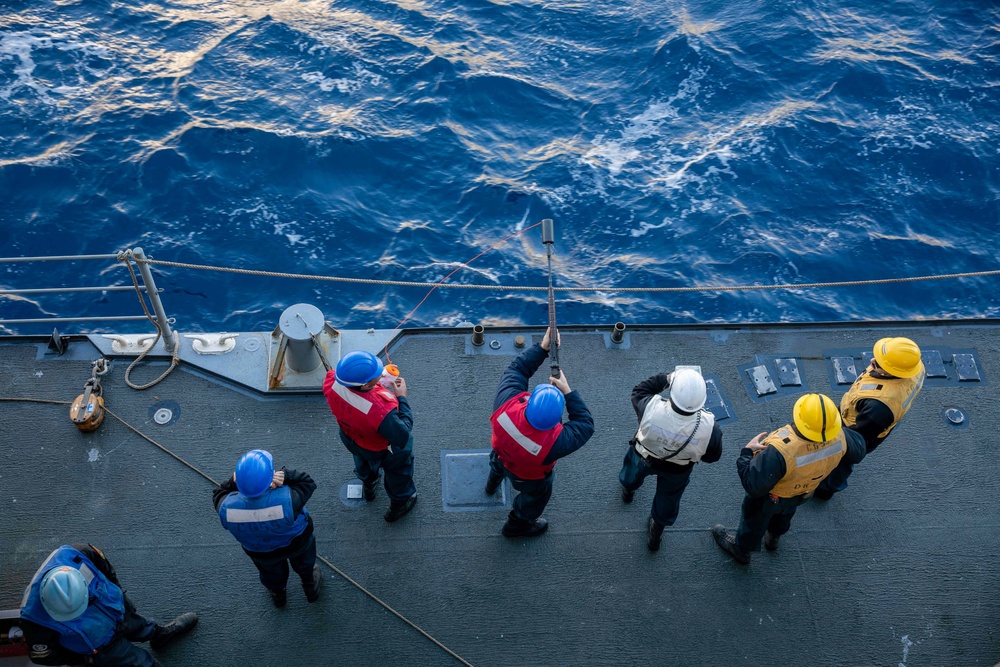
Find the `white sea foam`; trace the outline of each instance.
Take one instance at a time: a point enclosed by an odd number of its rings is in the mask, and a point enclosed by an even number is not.
[[[301,78],[308,83],[317,84],[321,90],[327,92],[336,91],[349,95],[357,93],[367,86],[380,87],[384,82],[384,77],[365,68],[361,63],[356,62],[352,64],[352,77],[329,78],[318,72],[310,72],[302,74]]]

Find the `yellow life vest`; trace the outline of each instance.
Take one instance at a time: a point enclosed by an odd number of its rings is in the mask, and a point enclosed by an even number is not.
[[[770,493],[775,496],[783,498],[790,498],[814,491],[826,476],[832,472],[845,454],[847,448],[846,439],[843,429],[834,439],[824,442],[812,442],[797,435],[789,424],[765,437],[763,443],[776,448],[785,460],[786,473],[772,489]]]
[[[858,377],[841,400],[840,408],[845,427],[854,427],[857,420],[857,404],[860,399],[873,398],[882,403],[891,410],[894,420],[891,425],[879,434],[878,438],[885,438],[911,407],[913,401],[921,390],[926,374],[922,362],[920,372],[912,378],[882,378],[874,377],[867,371]]]

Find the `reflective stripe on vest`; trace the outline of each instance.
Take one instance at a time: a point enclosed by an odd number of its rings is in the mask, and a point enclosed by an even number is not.
[[[521,479],[530,480],[542,479],[551,472],[555,463],[543,464],[545,460],[559,436],[563,427],[561,423],[550,429],[542,431],[531,426],[524,415],[527,404],[528,392],[521,392],[502,405],[491,417],[492,427],[492,446],[506,469],[512,474]]]
[[[636,436],[639,445],[655,458],[683,465],[701,460],[708,447],[714,427],[714,414],[703,410],[691,415],[681,415],[672,408],[670,402],[655,394],[646,405]]]
[[[813,442],[797,435],[788,424],[787,425],[765,437],[763,443],[776,448],[785,460],[786,473],[770,491],[772,495],[783,498],[790,498],[812,492],[836,467],[847,451],[846,437],[843,430],[833,439],[822,443]]]
[[[882,439],[888,435],[911,407],[914,400],[921,390],[926,374],[922,362],[920,372],[912,378],[876,378],[867,371],[857,378],[848,391],[842,398],[840,407],[845,427],[855,427],[857,420],[857,402],[863,399],[870,398],[883,403],[892,413],[894,421],[876,437]]]
[[[249,499],[236,492],[230,493],[219,506],[219,514],[222,525],[231,532],[245,549],[255,552],[268,552],[287,546],[308,528],[308,512],[304,507],[298,517],[294,517],[294,509],[292,505],[290,488],[284,486],[269,490],[261,498]]]
[[[35,574],[25,591],[20,612],[21,617],[58,633],[60,645],[72,652],[82,655],[90,655],[113,639],[119,624],[124,618],[124,595],[121,589],[110,581],[82,552],[68,545],[63,545],[51,553]],[[90,600],[86,610],[79,617],[62,623],[52,619],[42,606],[40,594],[41,581],[50,570],[59,567],[71,567],[80,571],[87,583]]]
[[[385,451],[389,445],[388,440],[378,433],[378,429],[383,419],[393,410],[398,408],[399,400],[379,385],[365,393],[336,383],[335,370],[330,370],[325,378],[323,390],[329,406],[342,431],[358,446],[370,451]]]

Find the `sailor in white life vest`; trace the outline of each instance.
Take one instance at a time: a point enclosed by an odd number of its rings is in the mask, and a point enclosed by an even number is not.
[[[865,444],[861,435],[842,426],[841,416],[832,400],[823,394],[812,393],[801,396],[794,405],[792,422],[771,433],[760,433],[742,449],[737,461],[737,469],[746,494],[743,501],[741,521],[735,537],[721,523],[713,527],[712,533],[717,545],[739,563],[749,564],[752,552],[759,551],[762,538],[767,551],[777,551],[780,537],[788,531],[797,507],[810,498],[823,479],[844,459],[852,463],[859,463],[865,457]]]
[[[707,395],[706,384],[700,372],[692,368],[679,368],[673,372],[657,374],[637,384],[632,390],[631,401],[639,420],[639,427],[627,450],[619,476],[623,502],[631,503],[635,493],[648,475],[656,475],[656,489],[648,524],[647,547],[652,551],[659,550],[664,527],[673,525],[678,515],[680,501],[694,467],[699,462],[712,463],[720,459],[722,451],[722,432],[712,413],[703,409]],[[659,395],[669,388],[668,399]]]
[[[859,433],[865,438],[867,454],[873,452],[892,431],[912,406],[922,387],[926,374],[919,347],[914,341],[904,337],[882,338],[874,344],[872,361],[866,371],[859,376],[841,400],[840,411],[845,426]],[[835,470],[824,480],[814,494],[817,499],[827,500],[847,487],[847,480],[853,470],[853,464],[843,459]]]
[[[363,484],[363,495],[366,501],[374,501],[380,470],[384,470],[384,486],[391,505],[383,517],[388,522],[394,522],[412,510],[418,499],[413,479],[413,441],[412,437],[413,415],[407,399],[407,386],[403,377],[396,377],[386,388],[379,383],[383,373],[383,362],[371,352],[355,351],[342,356],[335,369],[327,373],[323,387],[328,404],[338,423],[341,441],[354,457],[356,474]]]
[[[559,377],[549,377],[549,383],[538,384],[532,392],[527,391],[529,381],[548,356],[551,330],[547,330],[540,344],[533,345],[512,362],[502,376],[494,400],[494,412],[491,418],[493,450],[490,457],[490,470],[485,489],[487,496],[495,493],[506,475],[518,494],[502,531],[505,537],[532,537],[542,534],[547,528],[547,521],[540,517],[551,496],[555,462],[583,446],[595,432],[591,415],[579,393],[571,389],[561,370]],[[560,420],[565,406],[569,419],[565,424]]]

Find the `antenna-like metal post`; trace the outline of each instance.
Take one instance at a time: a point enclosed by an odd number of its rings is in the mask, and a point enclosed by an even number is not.
[[[542,239],[544,244],[550,244],[554,243],[554,225],[552,219],[544,219],[541,221],[542,227]]]
[[[625,323],[619,322],[615,322],[610,338],[613,344],[621,344],[624,339],[624,334],[626,327]]]
[[[160,328],[165,349],[171,353],[175,352],[178,343],[176,335],[171,329],[150,269],[146,261],[146,257],[141,247],[136,247],[132,250],[145,285],[147,294],[151,303]]]

